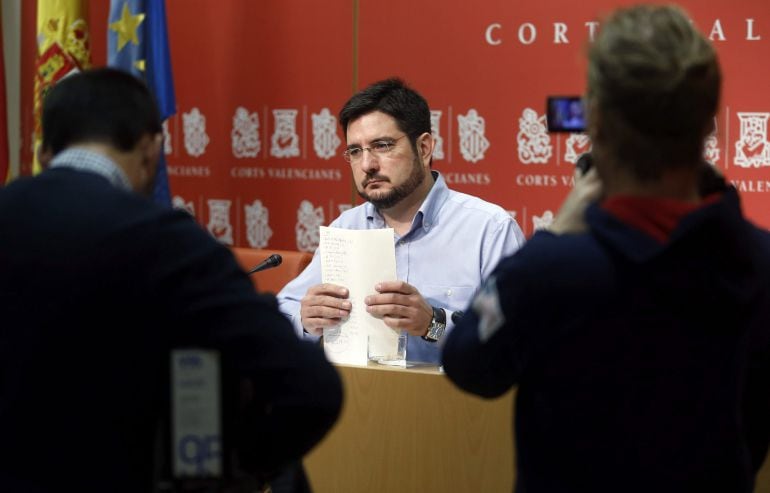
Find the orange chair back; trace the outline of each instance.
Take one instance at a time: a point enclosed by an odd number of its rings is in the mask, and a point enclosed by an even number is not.
[[[242,248],[233,247],[231,250],[239,264],[244,271],[250,270],[274,253],[281,255],[283,260],[280,266],[255,273],[250,276],[255,289],[261,292],[277,293],[289,282],[302,272],[312,259],[312,254],[307,252]]]

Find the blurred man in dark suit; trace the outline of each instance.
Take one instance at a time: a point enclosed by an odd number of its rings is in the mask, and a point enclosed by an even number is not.
[[[74,491],[85,492],[136,492],[152,490],[158,425],[168,416],[169,354],[174,347],[217,349],[222,363],[223,431],[226,450],[235,453],[240,470],[265,478],[305,453],[322,438],[337,417],[341,403],[341,382],[318,348],[298,340],[272,298],[258,296],[228,250],[216,242],[185,213],[161,208],[143,196],[151,190],[163,138],[158,113],[146,86],[132,76],[109,68],[75,74],[58,83],[44,99],[42,161],[49,168],[36,178],[22,178],[0,190],[0,472],[0,490],[24,492]]]
[[[770,236],[744,219],[737,194],[733,187],[703,185],[702,153],[718,106],[721,78],[715,50],[678,8],[641,6],[615,12],[604,24],[589,53],[587,105],[595,168],[579,178],[550,231],[539,232],[516,254],[500,263],[446,343],[443,356],[446,373],[459,387],[484,396],[498,396],[516,384],[517,492],[749,492],[766,454],[770,427]],[[704,187],[716,192],[702,197]]]

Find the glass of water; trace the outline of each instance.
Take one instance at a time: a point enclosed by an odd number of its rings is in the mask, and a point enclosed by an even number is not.
[[[376,354],[371,343],[369,346],[369,351],[368,355],[370,361],[374,361],[380,364],[391,366],[397,366],[406,367],[407,332],[401,329],[398,336],[398,343],[395,349],[395,352],[391,354]]]

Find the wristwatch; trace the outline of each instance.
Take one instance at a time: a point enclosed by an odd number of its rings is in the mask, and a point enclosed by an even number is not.
[[[432,342],[436,342],[440,339],[444,332],[446,327],[446,313],[444,309],[440,308],[432,307],[433,311],[433,317],[426,333],[422,338],[427,341]]]

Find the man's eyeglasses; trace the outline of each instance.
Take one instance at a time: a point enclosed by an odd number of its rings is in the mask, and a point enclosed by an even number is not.
[[[364,151],[369,151],[374,156],[379,157],[388,154],[395,146],[397,141],[405,137],[406,137],[406,134],[395,139],[389,140],[379,140],[372,142],[369,147],[351,147],[343,152],[343,156],[346,161],[350,163],[358,162],[363,157]]]

